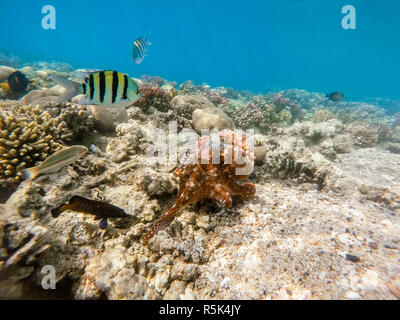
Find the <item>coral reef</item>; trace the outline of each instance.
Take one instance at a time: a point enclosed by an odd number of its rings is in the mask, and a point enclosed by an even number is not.
[[[66,142],[70,140],[73,135],[68,129],[65,123],[61,117],[53,118],[48,112],[42,111],[39,107],[34,108],[10,101],[1,103],[0,108],[1,113],[0,122],[1,138],[0,142],[1,154],[1,173],[0,181],[3,186],[12,185],[21,181],[22,177],[20,170],[27,167],[34,166],[37,162],[45,159],[51,154],[57,150]]]
[[[297,120],[304,120],[304,111],[300,108],[298,104],[284,97],[280,94],[277,94],[271,97],[267,95],[265,96],[254,96],[251,102],[231,112],[231,117],[238,126],[243,129],[256,128],[265,133],[269,131],[273,124],[286,125],[292,124]]]
[[[57,102],[64,91],[49,78],[53,74],[77,79],[78,71],[65,64],[48,62],[29,64],[15,63],[8,56],[10,68],[0,66],[0,78],[17,69],[29,78],[32,91],[18,101],[0,101],[1,184],[11,191],[0,190],[0,298],[25,299],[380,299],[398,299],[400,269],[396,253],[400,244],[400,114],[385,114],[383,107],[389,101],[347,102],[332,102],[322,94],[293,89],[259,95],[224,87],[212,88],[208,84],[196,85],[189,80],[176,91],[176,84],[160,77],[145,76],[134,80],[150,94],[142,103],[116,112]],[[91,146],[85,157],[53,174],[44,176],[30,183],[19,183],[18,168],[35,164],[62,145],[71,143]],[[114,204],[127,212],[128,218],[111,219],[107,230],[100,230],[92,216],[67,211],[54,220],[49,212],[75,195]],[[234,164],[190,163],[194,159],[210,159],[209,141],[222,137],[217,159],[224,160],[225,153],[232,145],[246,159],[252,170],[240,175],[233,174]],[[153,146],[150,136],[154,132],[179,151],[178,163],[170,160],[174,157],[158,160],[147,155]],[[193,128],[233,128],[232,121],[242,129],[255,128],[254,148],[230,130],[216,131],[200,138]],[[42,290],[43,267],[51,265],[56,269],[56,290]],[[144,246],[141,241],[146,234],[170,223],[170,227],[160,231]],[[169,129],[169,121],[177,121],[177,138]],[[201,152],[193,154],[187,147],[197,145]]]
[[[142,95],[140,99],[134,103],[135,106],[140,108],[145,111],[150,108],[154,108],[160,111],[168,111],[170,105],[171,97],[162,89],[156,86],[145,86],[140,88]]]
[[[379,135],[377,129],[366,125],[362,123],[352,123],[345,126],[345,132],[349,132],[352,137],[354,146],[357,148],[366,148],[373,147],[377,144]]]
[[[312,117],[312,122],[315,123],[325,122],[327,121],[335,118],[333,114],[328,110],[324,109],[320,109],[315,111]]]

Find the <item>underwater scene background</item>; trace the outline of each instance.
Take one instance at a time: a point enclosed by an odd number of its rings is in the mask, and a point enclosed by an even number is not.
[[[84,1],[0,1],[0,185],[0,299],[392,299],[400,299],[400,96],[398,76],[400,72],[400,3],[396,1],[323,1],[301,0],[267,1]]]
[[[279,89],[296,88],[320,92],[343,91],[350,100],[370,98],[383,98],[400,99],[398,84],[400,43],[396,40],[400,31],[400,23],[398,16],[400,5],[397,0],[373,1],[324,1],[302,0],[233,2],[229,1],[150,1],[98,0],[95,5],[90,1],[34,1],[3,1],[0,13],[0,24],[3,31],[0,36],[0,51],[16,54],[24,60],[52,59],[68,63],[78,68],[122,70],[132,76],[143,73],[160,76],[180,83],[190,79],[199,84],[205,82],[213,86],[228,86],[240,90],[250,90],[256,93]],[[131,64],[131,46],[136,37],[151,31],[151,56],[142,65]],[[41,8],[48,4],[53,5],[57,12],[56,30],[44,30],[41,25]],[[356,9],[356,30],[346,30],[342,28],[342,6],[352,4]]]

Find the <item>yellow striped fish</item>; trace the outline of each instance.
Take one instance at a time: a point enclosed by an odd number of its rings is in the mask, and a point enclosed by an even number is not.
[[[147,45],[151,45],[151,43],[148,39],[146,35],[145,37],[140,37],[134,41],[133,46],[132,57],[134,62],[138,64],[140,64],[146,55],[145,54],[147,50]]]
[[[94,105],[112,107],[125,107],[131,105],[141,97],[141,92],[136,82],[125,74],[115,71],[95,71],[86,76],[83,83],[74,82],[61,77],[55,76],[51,78],[66,88],[68,98],[64,93],[63,98],[66,99],[70,98],[80,93],[84,95],[75,100],[82,105]]]
[[[30,168],[22,170],[23,175],[26,180],[30,181],[34,179],[40,174],[45,174],[58,171],[62,167],[71,163],[83,156],[88,151],[87,147],[80,145],[75,145],[70,147],[65,148],[56,152],[46,159],[44,162],[37,166]]]

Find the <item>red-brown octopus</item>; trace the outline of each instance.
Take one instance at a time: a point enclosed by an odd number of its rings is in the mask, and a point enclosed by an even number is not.
[[[179,189],[177,199],[174,205],[157,221],[152,225],[150,231],[143,236],[142,241],[145,245],[151,237],[159,230],[168,226],[174,219],[177,211],[184,207],[197,201],[205,198],[218,200],[226,208],[232,207],[232,196],[237,195],[242,199],[251,199],[255,194],[255,185],[249,182],[238,184],[237,182],[247,178],[252,172],[254,165],[254,153],[253,146],[248,140],[248,136],[241,132],[226,129],[214,135],[200,137],[197,144],[197,151],[191,159],[190,163],[185,166],[183,170],[177,168],[173,174],[179,178]],[[215,145],[212,141],[218,141]],[[214,146],[220,146],[216,149]]]

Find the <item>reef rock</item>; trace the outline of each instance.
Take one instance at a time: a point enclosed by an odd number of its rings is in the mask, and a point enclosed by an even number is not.
[[[128,122],[129,118],[126,108],[107,107],[90,105],[86,108],[93,114],[95,127],[100,130],[105,132],[110,131],[115,131],[116,126],[120,123]]]
[[[82,299],[88,299],[101,298],[102,294],[106,294],[109,299],[142,299],[146,300],[158,298],[157,292],[149,288],[147,280],[142,276],[135,274],[134,270],[137,260],[126,253],[126,249],[122,247],[115,248],[106,250],[100,255],[95,256],[88,260],[84,275],[75,294],[75,298]]]
[[[39,105],[43,106],[50,105],[55,105],[60,102],[60,97],[64,93],[65,89],[65,88],[59,85],[57,85],[49,89],[45,88],[40,90],[33,90],[24,96],[21,100],[24,104],[30,104],[34,106]]]
[[[200,134],[202,129],[210,130],[215,129],[219,130],[228,129],[234,129],[234,124],[231,118],[230,118],[221,110],[215,107],[210,108],[202,109],[197,109],[193,112],[192,117],[192,123],[195,130]]]
[[[176,112],[178,113],[185,112],[192,114],[194,110],[199,109],[203,109],[214,108],[215,106],[205,97],[201,95],[177,95],[172,99],[170,104],[172,109]]]
[[[5,66],[0,66],[0,83],[3,82],[7,82],[7,80],[10,74],[16,71],[17,70],[11,67]]]

